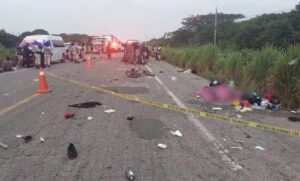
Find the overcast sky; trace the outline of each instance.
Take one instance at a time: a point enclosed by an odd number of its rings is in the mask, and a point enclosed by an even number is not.
[[[133,39],[147,40],[156,37],[161,37],[164,33],[176,30],[180,25],[182,18],[192,15],[201,14],[205,14],[215,11],[216,5],[219,11],[226,13],[241,13],[248,17],[266,13],[285,11],[293,9],[300,0],[0,0],[0,29],[4,29],[8,32],[16,34],[22,32],[39,28],[47,29],[51,34],[64,33],[83,33],[91,35],[114,34],[122,40]]]

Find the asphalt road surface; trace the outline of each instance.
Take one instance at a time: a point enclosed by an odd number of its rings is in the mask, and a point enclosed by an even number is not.
[[[113,181],[119,181],[126,180],[125,175],[126,168],[131,167],[135,175],[135,180],[149,181],[242,180],[300,180],[300,137],[293,137],[271,132],[241,126],[220,121],[191,116],[182,113],[151,106],[102,93],[92,89],[81,87],[70,82],[47,76],[47,80],[52,92],[31,98],[38,86],[39,71],[34,69],[24,69],[15,72],[0,74],[0,110],[6,110],[0,114],[0,142],[8,145],[8,149],[0,148],[0,181],[77,181],[81,180],[90,181],[98,180]],[[144,76],[137,78],[130,78],[125,75],[125,71],[135,66],[121,63],[122,54],[114,54],[111,61],[98,57],[92,61],[92,68],[86,68],[86,63],[76,64],[70,62],[54,65],[46,71],[74,80],[123,93],[154,100],[178,106],[191,108],[233,116],[237,114],[231,105],[220,105],[224,110],[214,111],[210,108],[214,107],[193,95],[196,90],[209,82],[193,74],[178,72],[178,68],[163,62],[151,60],[148,66],[139,66],[155,73],[156,77]],[[287,121],[288,113],[284,112],[254,111],[256,112],[241,114],[243,118],[274,125],[300,130],[300,123],[292,123]],[[89,101],[97,101],[103,104],[94,108],[84,109],[67,107],[69,105]],[[78,152],[78,158],[69,161],[67,154],[67,148],[70,143],[74,144]],[[34,136],[31,142],[26,143],[20,138],[15,137],[19,134]],[[169,133],[178,129],[184,135],[180,138],[174,136]],[[70,119],[63,118],[66,112],[75,113],[74,117]],[[159,142],[167,145],[166,149],[157,148]],[[109,114],[103,111],[113,108],[116,112]],[[128,115],[136,117],[133,121],[127,120]],[[25,99],[26,103],[14,106]],[[45,139],[45,143],[40,143],[40,137]],[[87,116],[92,116],[94,120],[87,120]],[[260,145],[264,150],[255,149]],[[239,144],[236,140],[244,142]]]

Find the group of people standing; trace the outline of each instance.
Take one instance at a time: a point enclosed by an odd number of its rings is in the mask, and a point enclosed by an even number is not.
[[[50,41],[49,43],[48,41],[43,44],[41,43],[34,43],[32,47],[32,51],[34,54],[35,58],[35,62],[36,68],[42,67],[45,68],[45,67],[50,68],[51,64],[51,54]]]
[[[0,73],[2,71],[13,71],[18,69],[22,67],[30,67],[31,65],[35,65],[37,69],[38,68],[41,67],[46,68],[50,68],[51,62],[51,57],[52,55],[50,46],[50,42],[41,43],[37,42],[33,42],[32,44],[26,43],[22,46],[17,46],[16,49],[17,49],[16,56],[16,60],[12,60],[11,58],[7,56],[2,62],[0,69]]]
[[[18,61],[22,61],[22,66],[26,67],[24,66],[31,67],[29,66],[33,64],[38,68],[40,67],[47,68],[45,67],[50,68],[51,64],[51,58],[52,54],[49,41],[43,43],[35,41],[31,44],[27,43],[22,47],[17,47],[17,53]]]
[[[74,62],[75,63],[80,63],[81,61],[85,61],[85,55],[86,49],[85,51],[85,46],[83,43],[80,47],[79,44],[76,42],[74,42],[70,44],[71,45],[67,47],[67,51],[68,53],[66,59],[68,59]]]
[[[90,46],[89,49],[89,53],[91,53],[92,57],[90,58],[94,59],[95,57],[95,52],[99,52],[100,56],[100,58],[102,54],[106,53],[109,61],[110,59],[111,61],[112,55],[112,43],[109,41],[106,46],[105,44],[98,47],[96,47]],[[95,47],[97,50],[98,51],[94,51]]]

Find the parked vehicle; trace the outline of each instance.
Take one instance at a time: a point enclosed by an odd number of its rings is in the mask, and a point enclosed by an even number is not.
[[[93,52],[91,53],[100,54],[101,54],[105,45],[105,38],[97,36],[93,37],[92,38],[91,44]]]
[[[105,43],[104,44],[106,48],[109,42],[111,42],[111,47],[110,47],[113,53],[114,52],[118,52],[123,51],[122,42],[117,39],[114,35],[103,35],[101,36],[105,39]]]
[[[31,44],[35,43],[33,42],[38,42],[42,44],[45,44],[46,42],[50,42],[50,46],[52,55],[51,58],[51,62],[63,62],[64,60],[65,49],[65,45],[63,40],[62,37],[58,36],[50,35],[33,35],[29,36],[26,36],[21,43],[20,46],[24,46],[26,43]]]
[[[140,64],[144,65],[148,63],[149,62],[150,54],[150,50],[148,46],[144,43],[141,43],[137,40],[128,40],[124,45],[125,51],[124,49],[124,54],[123,61],[126,62],[133,64]]]

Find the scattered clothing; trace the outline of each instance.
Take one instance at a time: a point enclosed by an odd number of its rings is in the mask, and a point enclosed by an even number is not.
[[[66,113],[64,116],[65,119],[70,119],[68,118],[74,117],[74,114],[70,113]]]
[[[288,120],[292,122],[300,122],[300,118],[294,117],[288,117]]]
[[[103,105],[101,103],[97,102],[86,102],[77,104],[71,105],[69,105],[69,107],[84,108],[92,108],[97,106],[98,105]]]

